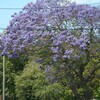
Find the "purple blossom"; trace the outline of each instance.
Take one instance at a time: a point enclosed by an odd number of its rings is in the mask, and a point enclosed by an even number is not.
[[[64,59],[68,57],[65,55],[62,56],[63,60]]]
[[[13,58],[13,55],[11,54],[8,55],[9,58]]]
[[[73,49],[69,50],[66,50],[64,54],[67,55],[71,55],[73,53]]]
[[[72,42],[71,43],[72,46],[77,46],[77,42],[74,41]]]
[[[63,42],[63,41],[58,40],[55,44],[56,46],[60,46]]]
[[[74,36],[73,35],[69,35],[71,36],[66,37],[67,41],[70,42],[73,40]]]
[[[86,43],[82,43],[80,46],[81,49],[85,50],[87,46]]]
[[[61,34],[58,38],[59,41],[64,41],[66,36]]]
[[[72,3],[66,6],[67,5],[62,5],[61,6],[62,1],[54,0],[37,0],[37,2],[36,3],[32,3],[32,2],[26,5],[21,12],[21,13],[14,14],[12,20],[11,20],[7,29],[6,35],[0,35],[0,51],[2,55],[8,55],[7,51],[8,52],[15,56],[24,50],[29,48],[26,47],[30,46],[34,47],[35,45],[37,46],[41,46],[50,43],[50,46],[54,48],[52,48],[54,54],[54,58],[53,56],[54,61],[58,61],[57,60],[60,54],[62,58],[62,59],[68,57],[66,58],[74,57],[78,52],[77,56],[81,50],[82,50],[84,53],[87,48],[87,43],[90,43],[89,38],[90,38],[89,35],[90,34],[89,30],[85,30],[88,29],[89,27],[89,29],[93,27],[95,30],[95,28],[99,28],[100,16],[100,9],[96,7],[94,7],[87,5],[77,5],[76,3]],[[93,30],[95,34],[97,32]],[[61,2],[61,3],[57,3],[60,2]],[[46,42],[49,41],[51,42]],[[55,10],[54,8],[55,6]]]
[[[79,57],[79,56],[75,54],[74,57],[76,59],[80,58]]]
[[[56,61],[57,61],[57,60],[59,56],[57,53],[55,56],[54,54],[53,60]]]

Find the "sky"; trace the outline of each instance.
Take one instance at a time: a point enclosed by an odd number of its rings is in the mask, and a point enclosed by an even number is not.
[[[36,0],[0,0],[0,26],[0,33],[3,32],[3,29],[1,29],[2,28],[6,28],[9,24],[10,19],[11,21],[11,15],[12,15],[16,12],[17,12],[21,11],[17,9],[18,10],[5,9],[1,9],[2,8],[23,8],[27,3],[32,2],[36,2]],[[83,4],[87,4],[100,3],[100,0],[72,0],[70,1],[75,1],[76,3]]]

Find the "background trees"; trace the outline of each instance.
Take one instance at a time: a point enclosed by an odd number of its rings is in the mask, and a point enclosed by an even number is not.
[[[41,64],[41,70],[46,71],[47,75],[48,82],[46,83],[47,87],[45,88],[53,89],[55,86],[55,92],[57,88],[57,85],[59,90],[64,87],[73,93],[74,99],[79,100],[87,100],[92,99],[95,93],[95,91],[98,91],[97,87],[99,87],[99,77],[97,77],[99,73],[100,63],[100,54],[99,49],[100,51],[99,40],[100,42],[99,33],[100,9],[95,7],[92,7],[88,5],[78,5],[75,3],[67,3],[67,5],[60,0],[48,1],[49,0],[40,1],[42,0],[37,0],[36,4],[30,3],[24,7],[22,11],[18,14],[14,14],[13,18],[10,24],[7,28],[7,34],[3,35],[0,39],[1,47],[1,53],[2,55],[6,55],[10,58],[14,58],[12,57],[19,58],[22,53],[26,53],[26,51],[29,55],[33,56],[33,60]],[[19,96],[23,98],[31,98],[30,96],[34,97],[37,95],[30,93],[30,92],[35,84],[31,83],[31,82],[36,81],[38,85],[42,85],[37,82],[39,80],[45,84],[45,81],[41,80],[42,75],[40,73],[39,69],[35,69],[38,67],[33,66],[39,76],[40,75],[38,80],[37,81],[37,76],[35,80],[29,78],[31,73],[25,78],[30,81],[31,88],[28,92],[26,92],[25,96],[21,96],[20,94],[16,94]],[[16,84],[17,89],[22,89],[18,87],[20,82],[23,78],[25,74],[23,74],[28,72],[24,70],[21,75],[18,75],[16,79],[17,79]],[[26,88],[24,84],[23,87],[25,88],[19,91],[24,91],[24,89],[29,88],[30,88],[28,83],[27,82],[27,81],[22,81],[22,85],[24,83],[23,82],[27,83]],[[42,96],[38,98],[44,99],[49,98],[46,93],[47,97]],[[37,92],[39,93],[35,92],[36,94],[41,93],[44,91],[39,91]],[[15,61],[11,60],[12,63],[16,65]],[[60,96],[53,93],[54,97]],[[17,61],[23,61],[23,57]],[[23,69],[26,63],[22,62],[25,64],[21,67]],[[33,78],[38,75],[36,73],[33,77],[32,75]],[[22,66],[20,62],[18,66]],[[33,95],[28,95],[28,94],[32,94]],[[53,86],[53,88],[49,87]],[[62,91],[66,91],[65,89]],[[33,74],[34,70],[32,73]]]

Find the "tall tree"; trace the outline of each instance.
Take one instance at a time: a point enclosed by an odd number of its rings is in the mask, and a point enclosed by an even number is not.
[[[34,52],[39,50],[41,52],[38,54],[44,54],[42,55],[38,55],[42,60],[43,65],[48,65],[54,68],[56,68],[56,72],[58,75],[60,71],[65,76],[61,76],[67,79],[67,84],[70,88],[77,99],[78,100],[88,100],[92,98],[93,94],[93,79],[94,79],[96,75],[96,71],[99,70],[100,66],[100,54],[99,50],[100,50],[99,42],[98,42],[100,38],[96,37],[99,33],[100,21],[100,9],[95,7],[92,7],[88,5],[78,5],[75,3],[70,4],[66,5],[61,1],[63,0],[42,0],[37,0],[36,4],[30,3],[24,7],[22,11],[18,14],[14,15],[12,20],[7,28],[7,34],[3,36],[1,36],[0,41],[2,45],[0,48],[2,51],[1,55],[8,55],[8,57],[18,57],[22,52],[24,53],[30,50]],[[48,60],[48,63],[44,63]],[[79,92],[81,89],[81,93]]]

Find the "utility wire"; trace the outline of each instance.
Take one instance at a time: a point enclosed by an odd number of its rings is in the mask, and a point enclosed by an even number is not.
[[[24,8],[12,8],[6,7],[8,8],[4,7],[2,8],[0,8],[0,10],[20,10]],[[79,4],[82,5],[100,5],[100,3],[93,3],[91,4]],[[6,28],[2,28],[1,26],[0,30],[6,30]],[[62,7],[51,7],[54,8],[64,8]],[[49,9],[51,8],[47,8],[45,9]],[[44,9],[43,7],[42,9]],[[65,6],[65,8],[66,8],[66,7]],[[28,7],[28,9],[29,9],[29,8]]]
[[[6,7],[2,7],[1,9],[0,7],[0,10],[20,10],[24,8],[11,8],[7,7],[6,9]],[[92,4],[78,4],[81,5],[100,5],[100,3],[94,3]],[[64,8],[64,7],[51,7],[54,8]],[[28,9],[30,8],[26,8],[24,9]],[[47,8],[45,9],[49,9],[51,8]],[[66,8],[68,7],[65,7],[65,9]],[[40,8],[43,9],[45,8]]]
[[[5,28],[0,28],[0,30],[7,29]]]
[[[0,10],[19,10],[23,8],[8,8],[2,7],[4,8],[0,8]]]

